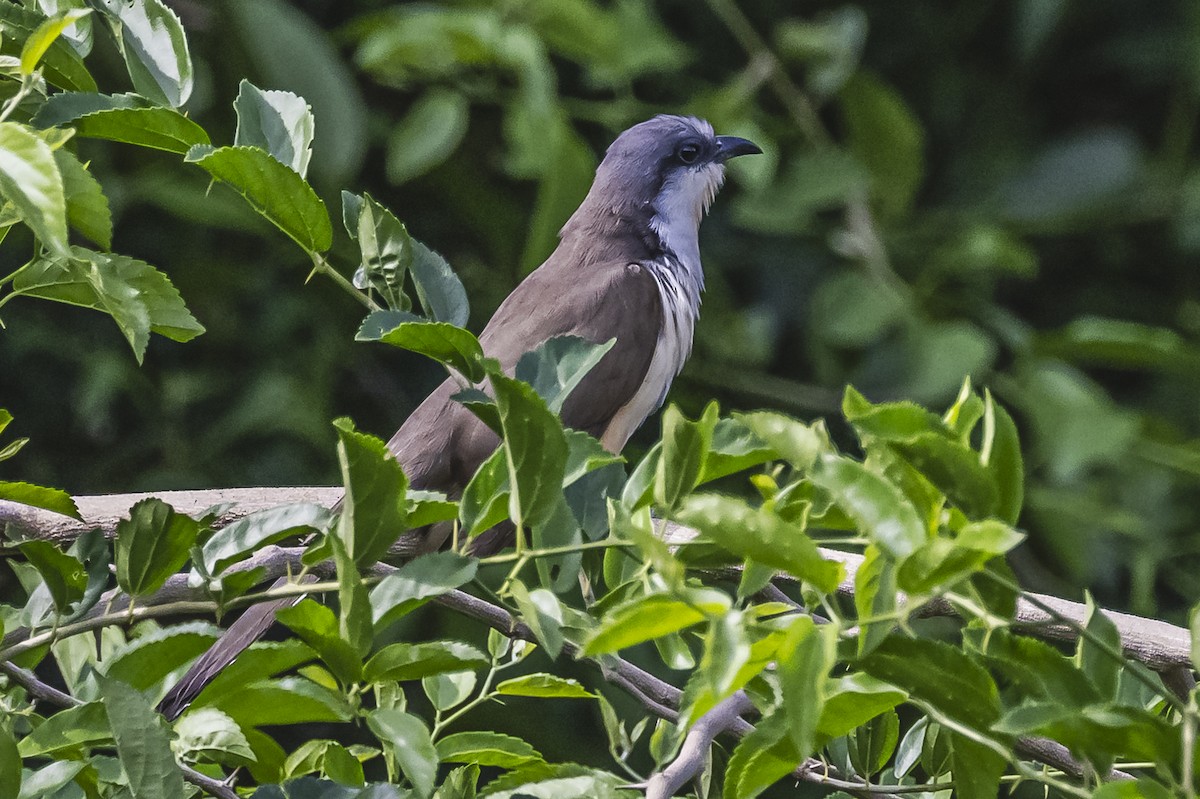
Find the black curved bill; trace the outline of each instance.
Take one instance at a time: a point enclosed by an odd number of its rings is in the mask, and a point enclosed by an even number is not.
[[[726,161],[734,157],[751,154],[762,154],[761,148],[747,139],[731,136],[717,136],[716,141],[718,146],[717,155],[717,160]]]

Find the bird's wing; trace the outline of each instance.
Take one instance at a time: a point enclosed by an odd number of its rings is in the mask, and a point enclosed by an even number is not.
[[[561,415],[566,426],[600,437],[609,421],[638,392],[648,371],[663,322],[662,303],[657,283],[645,264],[616,261],[563,265],[551,261],[530,275],[501,305],[479,338],[486,354],[499,360],[510,374],[521,355],[557,335],[575,335],[598,344],[615,338],[615,343],[563,404]]]

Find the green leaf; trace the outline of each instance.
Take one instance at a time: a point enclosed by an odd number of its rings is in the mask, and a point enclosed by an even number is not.
[[[824,593],[832,592],[841,580],[844,570],[840,563],[825,560],[814,543],[805,533],[804,529],[763,508],[753,508],[740,499],[714,494],[693,494],[673,516],[676,521],[697,529],[720,546],[738,556],[784,570],[810,583]]]
[[[696,423],[686,419],[675,405],[670,405],[662,415],[662,439],[663,447],[656,474],[654,491],[655,501],[669,512],[676,509],[681,501],[688,496],[698,483],[703,472],[718,416],[718,409],[715,402],[710,402]]]
[[[1084,625],[1087,635],[1079,638],[1076,657],[1080,669],[1088,676],[1103,698],[1117,698],[1121,671],[1124,664],[1120,659],[1111,655],[1108,651],[1121,652],[1120,634],[1114,623],[1096,604],[1090,592],[1085,592],[1085,618]]]
[[[64,125],[81,117],[103,111],[118,109],[145,109],[156,108],[147,99],[137,94],[131,93],[108,95],[93,91],[65,91],[48,96],[32,119],[31,124],[41,129]]]
[[[185,161],[196,164],[210,173],[215,179],[227,183],[240,193],[252,207],[290,237],[310,254],[327,251],[332,244],[332,226],[324,204],[302,176],[261,149],[254,147],[225,147],[214,149],[199,144],[186,152]]]
[[[121,681],[140,691],[148,691],[157,687],[168,677],[208,649],[218,638],[220,629],[207,622],[188,622],[145,632],[105,657],[103,671],[108,676]]]
[[[435,794],[433,799],[476,799],[480,769],[478,765],[471,763],[471,764],[451,770]]]
[[[64,761],[60,760],[23,776],[20,793],[18,799],[38,798],[50,796],[73,780],[89,764],[85,761]]]
[[[364,657],[372,648],[373,630],[368,595],[357,566],[348,552],[343,540],[339,535],[330,535],[327,540],[335,564],[338,583],[338,594],[339,616],[338,634],[355,652],[358,657]]]
[[[60,614],[66,611],[71,603],[81,600],[88,580],[82,563],[75,558],[63,552],[47,541],[30,540],[17,545],[20,551],[38,571],[50,592],[56,608]]]
[[[895,750],[899,739],[899,719],[894,711],[887,711],[869,720],[851,734],[848,743],[848,754],[855,773],[870,777],[881,771]]]
[[[881,339],[904,320],[907,308],[904,296],[874,275],[862,270],[840,270],[822,281],[812,296],[809,329],[814,337],[835,347],[844,348],[864,348]],[[854,313],[846,312],[853,307]]]
[[[919,121],[898,93],[868,70],[859,70],[843,87],[839,95],[840,107],[845,121],[848,150],[871,172],[871,191],[885,215],[899,216],[907,212],[922,181],[924,170],[924,136]]]
[[[981,451],[981,459],[987,474],[991,477],[997,493],[997,516],[1009,524],[1016,524],[1022,507],[1024,496],[1024,466],[1017,429],[1011,417],[1004,408],[994,401],[990,392],[985,390],[985,430],[990,428],[994,432]]]
[[[811,468],[817,456],[827,445],[822,433],[817,432],[816,425],[808,425],[782,414],[762,411],[761,412],[737,414],[735,418],[749,429],[757,439],[761,441],[781,458],[787,461],[797,470],[806,471]]]
[[[559,698],[579,698],[590,699],[596,696],[586,689],[576,680],[568,679],[545,673],[536,673],[505,680],[496,685],[495,691],[502,695]]]
[[[244,729],[267,725],[308,724],[327,722],[348,722],[355,716],[344,696],[302,677],[286,677],[241,684],[205,705],[215,707],[230,716]]]
[[[587,374],[613,346],[615,338],[601,344],[596,344],[576,336],[565,335],[552,337],[534,349],[522,355],[516,365],[514,373],[516,379],[530,384],[537,393],[554,413],[560,413],[564,403]]]
[[[230,766],[246,765],[257,759],[244,732],[232,718],[215,708],[199,708],[184,715],[174,724],[174,731],[177,737],[175,747],[182,756],[198,757]]]
[[[477,674],[472,671],[461,671],[428,676],[422,679],[422,689],[436,710],[445,711],[457,707],[468,700],[473,692],[477,683]]]
[[[758,652],[751,643],[742,610],[732,610],[708,619],[708,629],[704,637],[704,650],[698,667],[689,679],[681,704],[679,729],[686,728],[697,721],[719,703],[727,698],[767,667],[770,657],[779,644],[775,637],[769,636],[758,642]]]
[[[1191,663],[1200,663],[1200,603],[1193,606],[1189,613],[1188,620],[1189,626]]]
[[[206,540],[201,550],[204,567],[209,574],[216,576],[233,564],[242,560],[260,548],[307,530],[319,531],[325,528],[331,517],[330,511],[322,506],[311,503],[296,503],[253,512],[223,527]]]
[[[486,767],[497,767],[505,769],[511,769],[533,761],[539,761],[543,758],[532,746],[520,738],[495,732],[464,732],[449,735],[438,741],[436,747],[437,759],[443,762],[454,762],[471,763]]]
[[[924,544],[927,538],[925,527],[912,504],[897,486],[881,477],[860,463],[836,455],[825,455],[817,461],[811,477],[813,483],[829,492],[833,500],[854,522],[860,531],[869,537],[894,559],[902,560]]]
[[[992,558],[1006,554],[1024,540],[1025,535],[995,519],[965,524],[954,539],[935,538],[907,559],[901,566],[898,573],[898,584],[904,590],[914,594],[930,591],[939,586],[950,585],[982,569]]]
[[[506,457],[502,448],[498,448],[482,463],[465,488],[459,504],[459,515],[462,533],[468,538],[472,538],[508,518],[508,507],[510,491]]]
[[[978,453],[967,446],[938,433],[923,433],[904,441],[893,442],[892,447],[927,478],[970,518],[979,519],[994,515],[997,509],[998,497],[995,483],[985,468]]]
[[[702,484],[770,461],[777,457],[777,453],[757,436],[738,416],[732,418],[724,418],[719,420],[714,428],[710,450],[699,482]]]
[[[24,43],[20,57],[20,74],[24,76],[31,75],[47,51],[69,26],[92,13],[90,9],[70,9],[45,20]]]
[[[64,491],[21,482],[0,481],[0,499],[44,509],[82,521],[82,517],[72,497]]]
[[[386,646],[369,659],[364,668],[364,678],[367,682],[376,683],[387,681],[404,681],[420,679],[430,675],[476,669],[487,666],[490,662],[486,654],[468,644],[452,641],[440,641],[417,644],[397,643]]]
[[[407,523],[413,530],[442,521],[449,521],[455,519],[458,515],[458,507],[457,503],[447,498],[445,494],[439,492],[410,489],[407,493],[408,518]]]
[[[67,209],[67,218],[70,226],[105,250],[111,249],[112,240],[112,219],[107,198],[98,182],[87,168],[69,151],[61,148],[54,151],[55,160],[63,180]]]
[[[17,797],[20,793],[22,778],[21,756],[14,737],[6,725],[0,725],[0,796],[9,797]],[[28,735],[23,741],[28,739]]]
[[[158,104],[177,108],[186,102],[191,93],[193,85],[193,67],[184,30],[177,16],[160,0],[104,0],[102,9],[108,15],[135,89]]]
[[[907,693],[864,673],[852,673],[840,678],[828,680],[825,701],[816,729],[819,734],[829,739],[840,737],[882,713],[891,710],[907,699]]]
[[[990,675],[978,662],[960,649],[941,642],[923,639],[905,639],[892,637],[881,643],[879,647],[860,661],[861,668],[871,675],[906,691],[914,698],[922,700],[946,716],[979,731],[987,732],[1000,713],[998,690]]]
[[[1080,709],[1051,702],[1021,704],[1008,712],[994,727],[999,733],[1010,735],[1043,735],[1060,742],[1089,761],[1101,773],[1106,773],[1115,759],[1146,760],[1164,765],[1178,762],[1180,755],[1180,738],[1177,727],[1139,707],[1097,704]]]
[[[370,566],[382,558],[389,548],[406,529],[407,504],[406,500],[407,480],[400,465],[381,439],[356,431],[351,421],[344,418],[333,422],[338,435],[338,454],[345,494],[337,534],[345,545],[348,554],[359,568]]]
[[[316,658],[315,652],[300,640],[293,638],[275,643],[260,641],[254,644],[218,674],[200,694],[190,707],[195,708],[224,703],[229,696],[240,693],[250,684],[262,682],[267,678],[295,668]],[[278,686],[267,683],[265,693],[278,695]]]
[[[169,735],[164,723],[141,694],[123,682],[97,674],[96,679],[116,744],[122,767],[129,781],[129,788],[134,799],[155,799],[184,795],[183,779],[170,747]]]
[[[897,579],[895,562],[885,555],[880,548],[873,544],[864,551],[864,560],[855,573],[855,588],[854,597],[855,609],[859,619],[858,654],[863,655],[871,651],[889,635],[894,625],[891,621],[865,622],[861,620],[888,615],[897,608]]]
[[[12,122],[0,122],[0,194],[13,205],[17,214],[33,231],[42,244],[56,255],[67,258],[70,254],[67,235],[66,197],[62,177],[50,146],[26,127]]]
[[[509,591],[519,610],[523,621],[531,628],[540,645],[544,648],[551,659],[556,659],[561,652],[564,639],[561,627],[563,623],[562,608],[554,594],[548,590],[541,587],[530,592],[520,580],[513,580],[509,586]]]
[[[459,92],[435,88],[428,91],[416,100],[407,113],[393,129],[387,144],[386,174],[391,183],[398,185],[427,172],[447,159],[458,146],[466,132],[469,119],[470,104],[468,98]]]
[[[361,289],[371,287],[384,298],[389,309],[407,311],[411,305],[404,292],[405,276],[413,258],[413,241],[406,228],[392,213],[367,194],[360,196],[342,191],[343,219],[351,238],[358,242],[360,253],[360,264],[354,276],[354,285]]]
[[[1001,673],[1008,681],[1019,688],[1023,696],[1078,707],[1100,702],[1101,696],[1093,684],[1074,665],[1072,660],[1047,643],[1029,637],[1016,635],[1004,630],[993,630],[986,633],[979,629],[967,638],[986,656],[994,671]]]
[[[154,497],[139,502],[131,508],[129,518],[118,521],[116,528],[116,577],[121,589],[134,596],[149,594],[156,590],[185,563],[200,528],[199,524],[189,516],[177,513],[167,504]]]
[[[796,751],[801,757],[806,757],[815,750],[819,725],[826,700],[828,675],[836,660],[837,629],[834,625],[817,626],[809,616],[799,616],[789,627],[777,653],[777,672],[790,735]]]
[[[311,152],[315,124],[312,110],[304,99],[291,92],[274,90],[268,91],[261,90],[243,79],[239,85],[239,93],[234,103],[237,119],[234,146],[248,146],[261,148],[302,177],[306,175]]]
[[[204,332],[204,327],[198,323],[185,306],[178,292],[165,275],[145,262],[119,255],[95,252],[75,247],[70,260],[42,259],[32,263],[18,273],[12,284],[14,292],[94,309],[111,315],[129,342],[140,364],[151,331],[176,341],[185,342]]]
[[[412,240],[413,258],[409,266],[417,293],[425,313],[434,320],[461,327],[466,325],[469,317],[469,304],[466,292],[461,281],[441,255],[414,239]]]
[[[719,591],[704,589],[680,598],[665,594],[653,594],[633,599],[609,611],[584,646],[584,655],[591,656],[615,652],[648,640],[691,627],[711,617],[725,614],[730,608],[729,598]]]
[[[70,121],[77,134],[82,137],[114,141],[184,155],[197,146],[207,146],[211,143],[207,132],[197,124],[173,109],[161,108],[119,107],[91,112],[59,123]],[[47,120],[39,117],[36,121],[45,125]]]
[[[355,337],[359,342],[376,340],[421,354],[452,367],[473,383],[483,380],[486,376],[483,364],[483,352],[476,337],[468,331],[447,323],[422,321],[410,315],[384,311],[377,311],[367,316]]]
[[[96,91],[96,83],[84,65],[80,56],[61,36],[51,42],[41,61],[43,75],[49,83],[65,89],[79,91]],[[3,45],[0,51],[7,55],[19,55],[22,51],[22,44],[31,38],[39,26],[45,22],[45,15],[36,11],[29,10],[16,3],[2,3],[0,7],[0,31],[2,35]]]
[[[105,708],[101,702],[90,702],[65,709],[53,714],[21,740],[17,748],[21,757],[27,758],[49,756],[112,740],[113,736]]]
[[[424,799],[432,795],[439,757],[434,747],[428,730],[420,719],[400,710],[381,708],[370,712],[366,717],[368,727],[393,755],[418,796]]]
[[[342,639],[337,615],[329,608],[307,597],[296,605],[276,611],[276,618],[295,633],[317,653],[345,686],[362,679],[363,663],[356,647]]]
[[[410,561],[378,583],[370,593],[373,620],[377,630],[381,630],[390,623],[424,604],[431,598],[444,594],[474,579],[478,566],[478,560],[452,552],[446,551],[424,554]]]
[[[777,781],[792,772],[803,759],[795,749],[791,738],[787,733],[785,714],[777,711],[757,724],[755,728],[740,741],[731,754],[726,770],[723,793],[726,799],[753,799]]]
[[[489,375],[495,393],[504,435],[504,450],[509,473],[510,491],[510,516],[518,528],[518,535],[523,535],[520,528],[541,526],[549,520],[561,502],[563,478],[568,452],[567,441],[560,421],[528,385],[502,375]]]

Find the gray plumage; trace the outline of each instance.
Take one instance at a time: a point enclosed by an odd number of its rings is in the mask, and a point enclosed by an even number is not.
[[[565,426],[595,435],[611,452],[619,452],[635,430],[661,403],[690,352],[703,284],[698,242],[698,225],[723,180],[726,159],[760,151],[753,143],[734,137],[717,137],[707,122],[691,117],[661,115],[626,130],[608,148],[588,195],[562,228],[558,248],[506,298],[479,337],[484,351],[511,374],[520,356],[555,336],[572,334],[599,344],[615,338],[615,344],[567,398],[560,413]],[[456,379],[447,379],[413,413],[388,443],[415,488],[441,491],[458,498],[477,468],[500,444],[495,434],[452,397],[463,387]],[[159,706],[170,719],[176,717],[216,674],[267,630],[277,609],[295,601],[261,604],[249,609],[191,669]],[[511,543],[511,523],[485,533],[472,541],[471,552],[484,557]],[[422,550],[444,546],[448,526],[415,532]]]

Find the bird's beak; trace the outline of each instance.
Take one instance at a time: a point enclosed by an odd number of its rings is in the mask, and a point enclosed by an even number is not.
[[[734,157],[751,154],[759,154],[763,152],[760,147],[747,139],[731,136],[719,136],[715,138],[718,146],[716,157],[717,161],[724,162]]]

